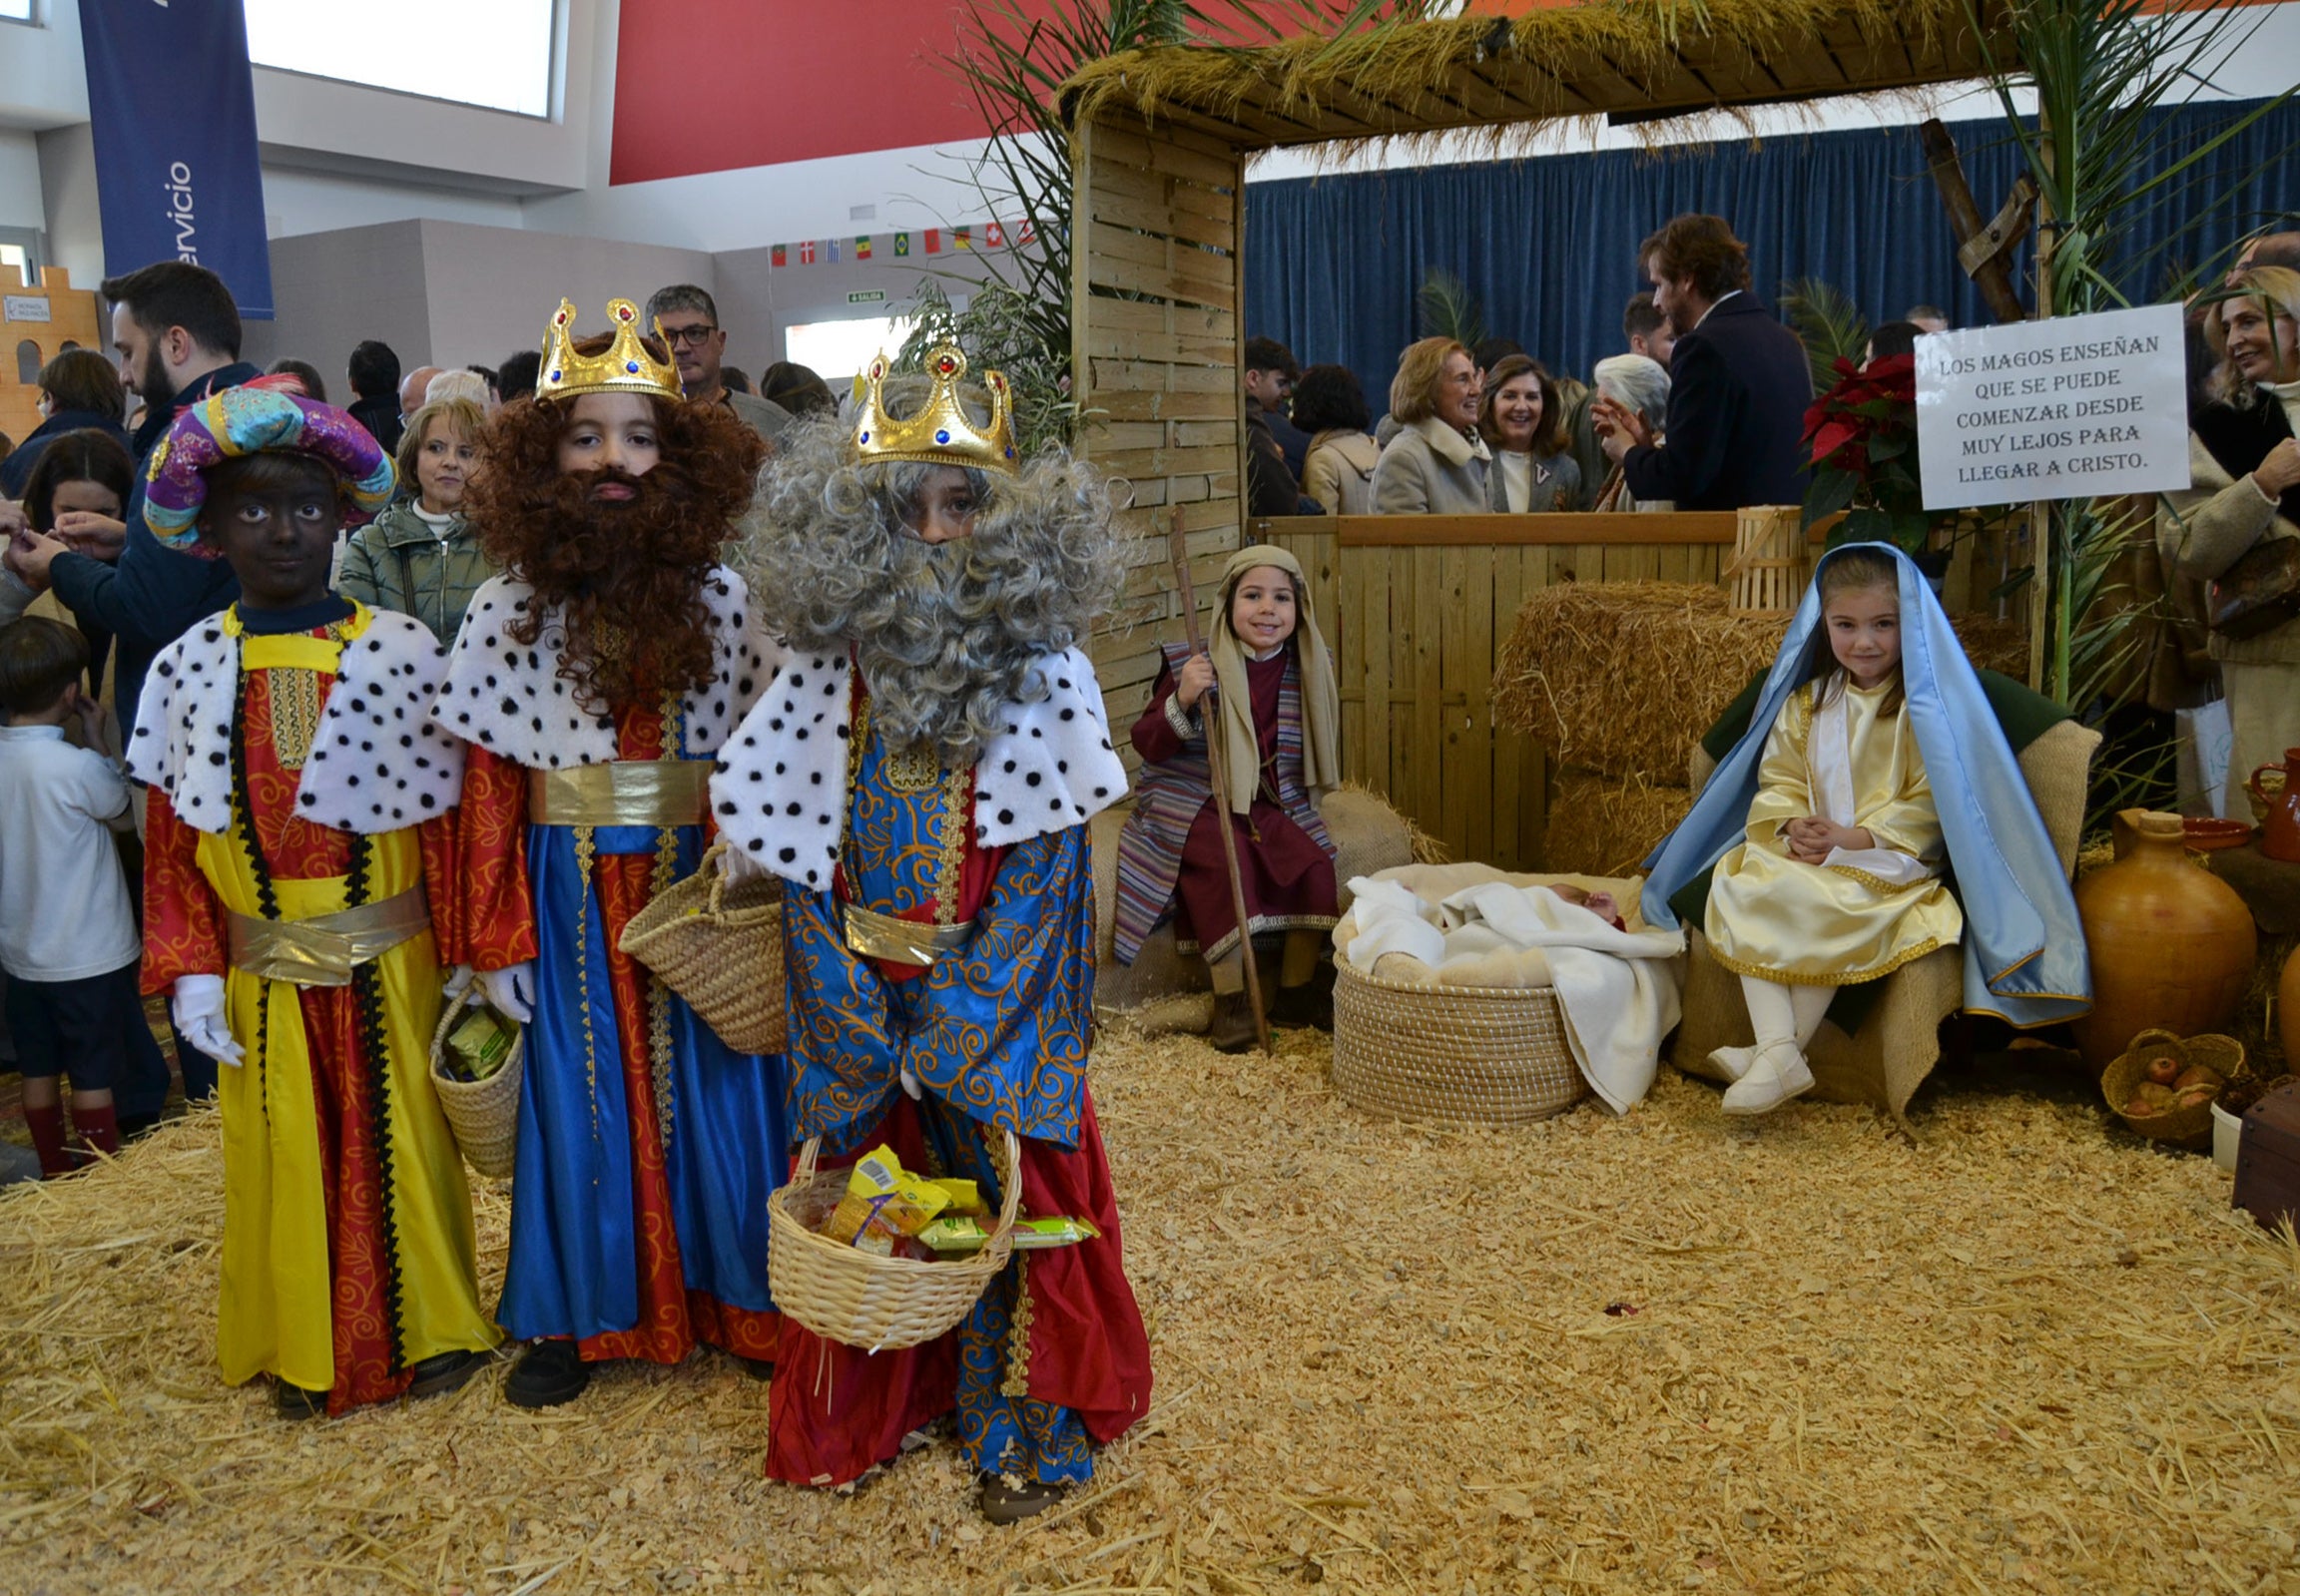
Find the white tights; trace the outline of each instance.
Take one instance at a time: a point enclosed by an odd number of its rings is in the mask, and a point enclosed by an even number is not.
[[[1758,1048],[1784,1042],[1793,1043],[1802,1053],[1816,1032],[1837,989],[1826,985],[1788,985],[1744,974],[1741,981]]]

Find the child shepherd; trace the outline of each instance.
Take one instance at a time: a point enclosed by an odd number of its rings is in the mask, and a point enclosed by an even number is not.
[[[1303,572],[1287,550],[1265,544],[1240,550],[1225,566],[1209,651],[1192,657],[1183,645],[1168,644],[1149,707],[1131,732],[1142,759],[1139,804],[1121,834],[1115,949],[1130,964],[1155,926],[1172,911],[1180,950],[1203,953],[1218,997],[1208,1041],[1223,1052],[1244,1051],[1257,1039],[1245,988],[1244,958],[1210,781],[1206,739],[1209,694],[1224,742],[1227,810],[1235,839],[1251,936],[1283,935],[1274,1021],[1332,1029],[1331,962],[1321,957],[1339,913],[1333,846],[1315,800],[1339,783],[1338,692],[1328,652],[1309,608]]]
[[[1749,732],[1723,762],[1686,821],[1657,851],[1642,897],[1647,920],[1673,925],[1668,895],[1714,862],[1703,928],[1718,962],[1741,977],[1756,1045],[1716,1050],[1710,1060],[1733,1081],[1722,1102],[1727,1114],[1762,1115],[1814,1086],[1804,1052],[1838,988],[1879,978],[1934,949],[1966,940],[1967,1006],[2030,1026],[2067,1018],[2089,1004],[2088,970],[2071,894],[2026,785],[1946,616],[1909,560],[1887,544],[1852,544],[1826,554],[1767,681]],[[1962,865],[1963,908],[1943,877],[1952,860]]]
[[[118,1153],[123,1127],[156,1121],[168,1074],[144,1015],[137,982],[142,945],[112,832],[132,828],[131,788],[118,762],[101,753],[105,711],[82,684],[91,652],[78,630],[44,617],[25,617],[0,631],[0,969],[8,974],[6,1010],[23,1078],[23,1107],[43,1176],[54,1177],[78,1167],[85,1155],[67,1147],[58,1076],[70,1075],[72,1125],[82,1143],[106,1154]],[[83,746],[67,743],[63,728],[73,721],[81,727]]]
[[[444,662],[420,623],[343,600],[327,587],[334,542],[348,513],[363,518],[388,501],[394,473],[372,438],[343,411],[281,391],[247,385],[222,391],[180,416],[155,458],[144,515],[162,543],[229,561],[242,588],[238,604],[198,625],[157,657],[131,743],[130,772],[152,787],[147,847],[145,990],[171,992],[176,1026],[197,1048],[229,1065],[221,1073],[226,1192],[218,1354],[228,1383],[272,1372],[282,1416],[297,1418],[460,1386],[500,1338],[477,1303],[473,1221],[461,1161],[426,1074],[442,986],[433,917],[453,914],[452,821],[463,762],[453,742],[425,725]]]

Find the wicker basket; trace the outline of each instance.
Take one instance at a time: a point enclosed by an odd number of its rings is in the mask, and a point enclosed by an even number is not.
[[[495,1074],[479,1082],[458,1081],[442,1073],[446,1039],[454,1024],[478,997],[478,982],[474,982],[445,1004],[430,1047],[429,1074],[443,1113],[467,1162],[482,1176],[499,1180],[512,1176],[525,1039],[523,1027],[514,1037],[508,1057]]]
[[[1554,989],[1409,985],[1385,980],[1336,960],[1333,1076],[1338,1095],[1358,1108],[1405,1118],[1504,1124],[1542,1119],[1565,1110],[1586,1095],[1587,1086],[1571,1055]]]
[[[781,1053],[787,1040],[783,936],[783,882],[773,875],[754,874],[729,882],[719,868],[726,843],[711,846],[696,872],[665,889],[625,927],[618,947],[654,973],[738,1053]]]
[[[2129,1127],[2145,1137],[2199,1151],[2210,1150],[2212,1132],[2211,1101],[2155,1115],[2137,1116],[2125,1112],[2124,1106],[2145,1076],[2148,1062],[2167,1053],[2179,1059],[2184,1069],[2198,1064],[2214,1070],[2225,1082],[2242,1069],[2245,1053],[2242,1043],[2230,1036],[2206,1033],[2182,1039],[2166,1029],[2148,1029],[2135,1035],[2125,1052],[2107,1066],[2100,1080],[2105,1101]]]
[[[962,1320],[1010,1257],[1020,1195],[1019,1145],[1012,1133],[1003,1133],[1002,1162],[999,1172],[1003,1201],[989,1240],[974,1257],[945,1262],[882,1257],[825,1237],[802,1222],[794,1210],[810,1190],[843,1188],[852,1173],[846,1168],[817,1170],[820,1137],[806,1141],[792,1179],[768,1200],[770,1289],[778,1310],[827,1339],[871,1351],[912,1346],[934,1338]]]

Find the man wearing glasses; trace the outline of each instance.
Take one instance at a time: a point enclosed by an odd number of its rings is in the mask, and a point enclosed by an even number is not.
[[[727,341],[726,331],[719,323],[715,302],[708,290],[693,284],[675,284],[655,291],[645,307],[644,324],[659,325],[678,368],[684,393],[691,400],[725,405],[771,443],[793,420],[789,411],[770,400],[730,390],[722,379],[722,364]]]

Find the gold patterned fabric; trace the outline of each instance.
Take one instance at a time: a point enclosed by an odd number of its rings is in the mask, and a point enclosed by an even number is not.
[[[1859,867],[1808,864],[1791,858],[1783,831],[1791,819],[1826,813],[1825,777],[1813,764],[1814,693],[1807,687],[1790,696],[1767,739],[1744,842],[1724,855],[1713,875],[1703,929],[1720,963],[1732,971],[1788,984],[1843,985],[1874,979],[1938,947],[1957,943],[1964,929],[1961,907],[1937,874],[1898,887]],[[1945,851],[1938,814],[1906,705],[1890,715],[1881,714],[1892,685],[1870,690],[1846,687],[1847,730],[1856,824],[1871,831],[1879,848],[1937,862]]]

